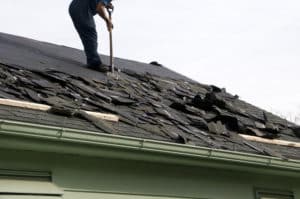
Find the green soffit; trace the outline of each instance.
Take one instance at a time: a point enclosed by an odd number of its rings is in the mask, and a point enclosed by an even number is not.
[[[229,151],[179,144],[150,140],[106,134],[88,131],[42,125],[14,121],[0,120],[0,148],[5,149],[55,153],[62,154],[69,154],[96,157],[137,160],[170,164],[197,166],[224,169],[244,170],[242,171],[269,173],[273,175],[287,175],[295,177],[300,175],[300,160],[283,159],[274,157]]]

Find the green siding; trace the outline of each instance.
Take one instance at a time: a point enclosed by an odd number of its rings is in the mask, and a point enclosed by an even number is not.
[[[178,197],[174,197],[156,196],[150,196],[140,195],[122,194],[117,194],[99,193],[91,193],[73,192],[66,192],[65,197],[66,198],[80,199],[84,198],[95,199],[100,199],[98,198],[105,199],[192,199],[190,198]]]
[[[6,169],[51,172],[53,182],[64,191],[63,198],[69,199],[80,198],[91,199],[95,198],[112,199],[117,198],[150,199],[163,198],[167,199],[172,198],[176,199],[187,198],[204,199],[202,198],[217,199],[254,199],[254,189],[255,187],[293,191],[295,195],[295,199],[300,199],[300,179],[291,177],[265,175],[261,173],[244,172],[232,170],[212,169],[196,166],[188,166],[154,163],[137,161],[109,159],[70,155],[62,155],[50,153],[41,153],[26,151],[22,151],[0,150],[0,169]]]
[[[62,199],[61,197],[53,196],[47,196],[31,195],[0,195],[0,199]]]

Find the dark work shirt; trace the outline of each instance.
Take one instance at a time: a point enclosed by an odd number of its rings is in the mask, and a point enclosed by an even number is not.
[[[112,1],[110,0],[96,0],[97,5],[100,1],[101,2],[106,5],[110,3]]]
[[[97,14],[97,13],[96,9],[99,2],[104,3],[102,4],[107,5],[112,1],[110,0],[73,0],[70,6],[69,11],[73,19],[75,19],[75,18],[79,20],[86,19],[93,16]]]

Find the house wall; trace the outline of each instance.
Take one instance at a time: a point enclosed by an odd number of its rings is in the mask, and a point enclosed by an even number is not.
[[[53,182],[65,191],[63,198],[70,199],[82,198],[89,199],[96,199],[100,198],[107,199],[154,199],[163,198],[167,199],[172,198],[177,199],[188,198],[203,199],[201,198],[218,199],[254,199],[254,187],[293,191],[296,199],[300,199],[300,179],[288,177],[273,176],[260,174],[248,173],[226,170],[218,170],[199,167],[185,166],[123,160],[118,160],[68,155],[64,155],[48,153],[41,153],[26,151],[15,151],[0,149],[0,169],[31,171],[46,171],[51,172]]]

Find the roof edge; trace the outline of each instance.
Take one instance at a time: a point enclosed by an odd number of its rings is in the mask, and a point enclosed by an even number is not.
[[[0,148],[15,150],[23,150],[41,152],[49,152],[63,154],[72,154],[97,157],[125,159],[139,160],[164,163],[227,169],[237,169],[252,172],[266,172],[273,175],[282,175],[295,177],[300,176],[300,160],[287,159],[230,151],[221,150],[195,146],[178,144],[151,140],[99,133],[95,132],[43,125],[6,120],[0,120]]]

